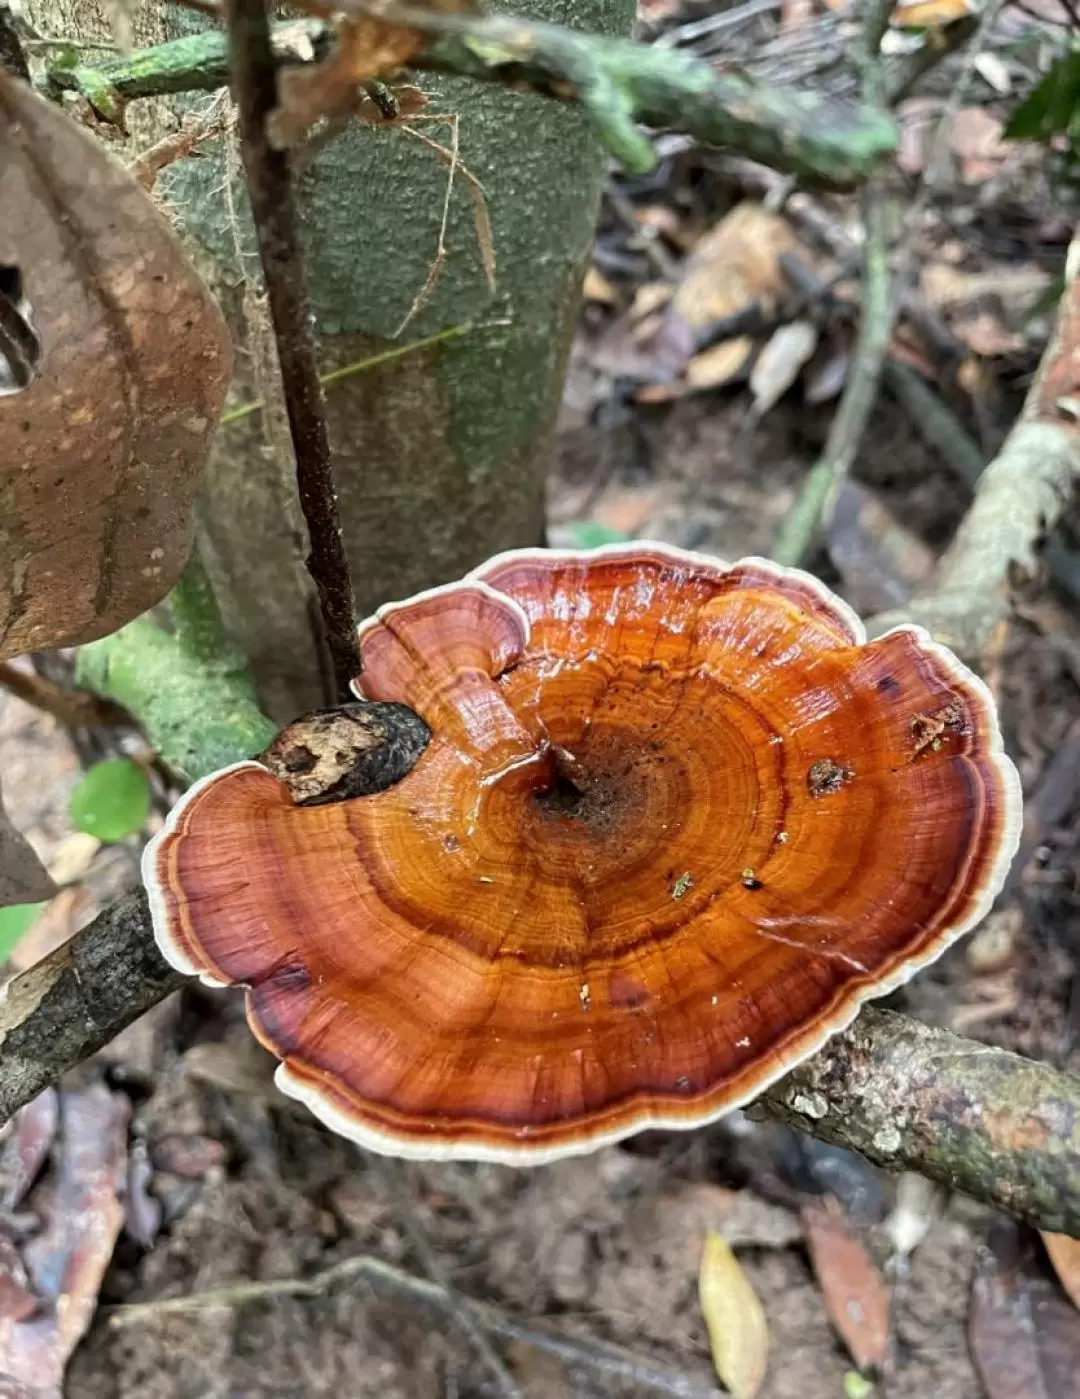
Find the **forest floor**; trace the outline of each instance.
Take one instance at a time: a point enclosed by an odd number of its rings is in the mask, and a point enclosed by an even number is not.
[[[330,1135],[274,1090],[271,1061],[247,1035],[239,999],[193,988],[156,1008],[63,1087],[53,1172],[6,1219],[58,1218],[75,1190],[81,1230],[121,1206],[124,1228],[97,1297],[97,1317],[67,1366],[67,1399],[437,1399],[501,1394],[457,1307],[431,1306],[424,1282],[489,1305],[484,1330],[529,1399],[718,1394],[696,1282],[706,1230],[727,1238],[765,1308],[771,1357],[761,1399],[1078,1399],[1080,1329],[1038,1236],[973,1203],[741,1114],[695,1134],[647,1134],[593,1156],[526,1171],[486,1165],[385,1163]],[[769,551],[826,434],[848,363],[858,302],[853,199],[796,194],[780,213],[761,204],[775,186],[758,168],[672,141],[656,176],[611,181],[570,372],[550,507],[552,543],[583,545],[624,537],[656,538],[730,558]],[[988,922],[893,1000],[921,1018],[1080,1072],[1080,604],[1043,586],[1024,597],[983,665],[1024,783],[1035,853]],[[922,381],[987,457],[1012,421],[1046,339],[1046,295],[1061,272],[1076,200],[1051,184],[1030,151],[1000,139],[1014,68],[1007,45],[952,122],[943,171],[906,241],[914,270],[891,361]],[[853,474],[811,567],[865,613],[902,603],[925,579],[970,502],[970,490],[888,377]],[[16,700],[0,696],[0,759],[6,807],[67,887],[17,949],[24,964],[61,941],[137,878],[137,842],[108,848],[72,831],[65,805],[81,768],[66,731]],[[905,119],[904,200],[922,186],[928,119],[942,104],[932,91]],[[339,1276],[299,1297],[295,1282],[368,1254],[420,1281]],[[50,1149],[48,1113],[0,1146],[0,1185],[11,1182],[16,1152]],[[835,1199],[848,1248],[813,1247],[813,1200]],[[863,1380],[848,1348],[854,1336],[881,1357],[880,1372]],[[874,1300],[885,1293],[889,1325],[871,1336]],[[848,1315],[847,1346],[829,1316],[838,1296]],[[92,1308],[91,1271],[71,1291]]]

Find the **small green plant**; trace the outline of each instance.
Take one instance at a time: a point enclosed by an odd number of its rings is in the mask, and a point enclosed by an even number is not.
[[[1006,139],[1041,142],[1056,147],[1062,166],[1063,174],[1073,180],[1080,178],[1080,49],[1074,49],[1057,59],[1050,70],[1015,109],[1003,133]]]
[[[149,812],[151,795],[149,782],[143,769],[130,758],[102,760],[87,771],[72,793],[69,803],[69,814],[76,827],[106,843],[114,843],[136,833],[145,822]]]

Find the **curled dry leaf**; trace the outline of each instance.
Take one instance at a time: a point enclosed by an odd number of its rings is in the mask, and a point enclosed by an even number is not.
[[[54,882],[26,839],[10,822],[0,800],[0,907],[39,902],[50,898],[57,891]]]
[[[50,1151],[58,1126],[58,1096],[55,1089],[49,1087],[16,1113],[0,1154],[0,1206],[5,1212],[17,1209],[38,1175]]]
[[[795,383],[801,371],[814,353],[818,342],[818,329],[811,321],[797,320],[778,327],[766,343],[756,361],[750,376],[750,387],[754,402],[755,417],[761,419]]]
[[[754,1399],[761,1389],[767,1365],[769,1336],[767,1322],[761,1302],[729,1245],[718,1233],[709,1230],[705,1239],[699,1275],[699,1299],[708,1330],[713,1361],[717,1374],[734,1399]]]
[[[850,1229],[838,1206],[830,1200],[824,1203],[806,1202],[802,1211],[808,1246],[816,1277],[821,1288],[829,1317],[859,1370],[881,1371],[887,1358],[890,1339],[890,1313],[888,1292],[865,1247]]]
[[[754,201],[744,201],[731,210],[698,244],[687,263],[685,273],[665,313],[653,348],[658,361],[673,375],[680,374],[700,345],[706,344],[717,326],[757,304],[766,311],[772,307],[785,286],[780,257],[795,250],[797,239],[787,220]],[[748,360],[754,343],[746,338],[736,374]]]
[[[179,575],[190,546],[192,505],[228,382],[232,355],[221,313],[188,263],[172,231],[137,182],[85,131],[19,81],[0,74],[0,272],[17,279],[42,347],[35,378],[20,392],[0,397],[0,658],[47,647],[85,642],[108,633],[160,601]]]
[[[97,1085],[61,1096],[60,1129],[54,1148],[52,1178],[35,1191],[30,1200],[43,1222],[40,1230],[22,1249],[22,1260],[39,1308],[24,1321],[0,1315],[0,1393],[29,1391],[40,1399],[60,1399],[65,1365],[89,1325],[97,1303],[98,1292],[123,1221],[122,1197],[127,1169],[127,1125],[131,1107],[125,1098]]]
[[[1080,1240],[1065,1235],[1046,1232],[1041,1232],[1041,1237],[1054,1268],[1055,1272],[1065,1291],[1076,1307],[1080,1310]]]
[[[969,1321],[969,1347],[987,1399],[1075,1399],[1077,1377],[1080,1373],[1080,1330],[1074,1310],[1049,1280],[1019,1266],[1012,1267],[989,1255],[974,1280]]]

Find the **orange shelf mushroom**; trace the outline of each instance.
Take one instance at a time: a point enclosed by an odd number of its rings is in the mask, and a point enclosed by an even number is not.
[[[332,1128],[374,1150],[404,1156],[536,1163],[587,1150],[649,1127],[696,1127],[749,1100],[850,1021],[863,1001],[895,989],[985,915],[1014,855],[1022,816],[1018,777],[1003,751],[990,692],[958,659],[908,626],[868,643],[858,617],[814,578],[752,558],[733,565],[645,543],[574,554],[537,550],[500,555],[463,581],[384,608],[359,629],[364,667],[358,695],[410,705],[431,729],[432,741],[405,779],[382,793],[321,806],[299,807],[265,767],[246,761],[197,783],[179,803],[144,859],[157,939],[170,963],[212,985],[245,985],[252,1030],[281,1061],[277,1082]]]

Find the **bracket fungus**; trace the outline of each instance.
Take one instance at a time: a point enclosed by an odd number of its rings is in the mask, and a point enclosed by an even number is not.
[[[990,692],[956,658],[911,626],[869,641],[852,610],[809,575],[750,558],[734,565],[646,543],[574,554],[539,550],[501,554],[465,580],[386,607],[361,626],[360,698],[409,705],[429,727],[432,739],[405,778],[378,794],[305,807],[259,762],[243,762],[197,783],[181,800],[144,859],[157,939],[172,964],[212,985],[244,985],[252,1030],[281,1061],[277,1082],[332,1128],[374,1150],[403,1156],[535,1163],[594,1148],[648,1127],[695,1127],[747,1101],[853,1019],[861,1003],[898,987],[986,914],[1019,842],[1019,778],[1003,751]]]

